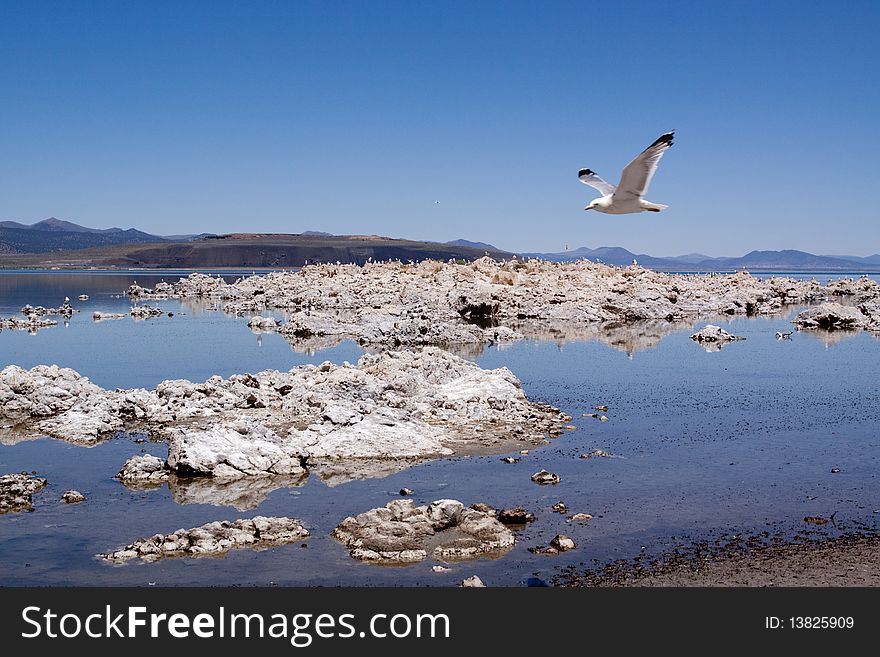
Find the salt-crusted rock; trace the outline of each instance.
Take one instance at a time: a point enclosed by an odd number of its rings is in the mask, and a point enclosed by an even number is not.
[[[167,468],[178,475],[229,478],[275,475],[300,476],[304,467],[335,483],[351,478],[386,475],[421,460],[461,453],[500,453],[540,443],[547,434],[555,435],[570,417],[552,407],[528,401],[517,378],[507,369],[488,370],[434,347],[418,350],[363,355],[357,365],[325,363],[294,368],[287,372],[267,371],[224,378],[215,376],[202,383],[179,380],[164,381],[151,391],[140,389],[104,391],[69,369],[41,366],[28,371],[11,366],[0,372],[0,419],[10,418],[24,430],[88,444],[121,429],[145,431],[170,443]],[[158,467],[146,478],[162,476]]]
[[[205,431],[197,431],[181,428],[176,429],[171,433],[167,467],[179,475],[194,476],[209,476],[219,479],[233,479],[246,476],[265,475],[301,475],[305,473],[301,463],[301,455],[270,429],[249,418],[243,417],[235,421],[216,425]]]
[[[26,473],[16,473],[12,474],[0,475],[0,514],[9,512],[30,510],[32,506],[32,495],[46,486],[48,481],[44,478],[32,476]]]
[[[385,507],[380,507],[343,520],[330,535],[349,547],[352,558],[376,562],[410,562],[419,561],[431,556],[436,559],[461,558],[472,558],[485,553],[506,550],[514,544],[514,535],[490,513],[486,513],[470,508],[455,500],[438,500],[429,505],[416,507],[411,499],[390,501]]]
[[[576,543],[568,536],[560,534],[554,537],[551,541],[551,546],[560,551],[568,551],[576,548]]]
[[[97,555],[104,560],[121,563],[138,557],[146,561],[153,561],[166,557],[197,556],[216,556],[232,550],[247,547],[259,549],[296,542],[310,535],[298,520],[292,518],[257,516],[251,519],[240,519],[233,521],[216,521],[191,529],[181,529],[169,534],[156,534],[150,537],[139,539],[133,543],[117,550]]]
[[[93,320],[96,321],[112,320],[121,319],[127,315],[120,313],[104,312],[98,311],[93,312]]]
[[[30,423],[32,432],[83,443],[92,443],[100,437],[121,427],[123,423],[119,415],[118,401],[114,393],[108,393],[71,369],[41,365],[27,371],[13,364],[0,371],[0,419],[7,419],[17,423]]]
[[[705,326],[691,336],[691,339],[699,343],[707,351],[716,351],[720,350],[721,346],[727,343],[736,341],[745,340],[745,338],[733,335],[719,326],[709,324]]]
[[[858,308],[829,302],[801,311],[792,322],[800,329],[852,330],[866,328],[871,325],[871,319]],[[870,310],[872,306],[866,306]]]
[[[140,486],[154,484],[160,484],[168,480],[170,472],[164,460],[149,454],[135,456],[126,461],[115,477],[127,485],[134,486]]]

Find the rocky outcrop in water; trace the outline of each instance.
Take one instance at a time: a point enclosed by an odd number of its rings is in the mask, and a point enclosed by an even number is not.
[[[386,505],[343,520],[333,531],[331,535],[351,549],[352,558],[375,562],[412,562],[424,560],[430,556],[435,559],[473,558],[485,553],[503,551],[513,546],[515,540],[512,532],[495,518],[494,514],[467,508],[458,500],[437,500],[428,505],[418,507],[410,500],[395,500]]]
[[[0,420],[22,426],[20,431],[45,435],[80,443],[93,443],[105,435],[123,426],[121,403],[118,394],[105,391],[71,369],[42,365],[27,370],[11,364],[0,372]]]
[[[719,326],[708,324],[689,337],[693,340],[697,342],[708,352],[716,352],[720,350],[722,346],[728,343],[738,341],[745,340],[745,338],[733,335]]]
[[[74,490],[67,490],[62,495],[62,501],[68,504],[77,504],[81,503],[85,501],[85,497],[80,491]]]
[[[297,542],[310,535],[298,520],[286,517],[270,517],[258,516],[251,519],[241,519],[233,521],[216,521],[191,529],[180,529],[170,534],[158,534],[137,540],[131,544],[117,550],[97,555],[103,559],[111,562],[122,563],[137,558],[152,561],[168,557],[179,557],[218,556],[231,550],[244,548],[261,549]]]
[[[160,316],[164,313],[160,308],[145,305],[131,307],[130,316],[134,319],[145,319]]]
[[[26,330],[31,333],[35,333],[40,329],[58,325],[58,322],[54,320],[41,318],[33,315],[25,319],[20,319],[16,317],[4,318],[0,317],[0,330],[4,329],[21,330]]]
[[[32,476],[27,473],[15,473],[0,476],[0,514],[21,511],[29,511],[32,507],[32,495],[46,486],[48,481],[44,478]]]
[[[760,280],[745,273],[705,276],[668,275],[634,266],[625,268],[613,267],[584,260],[572,263],[551,263],[538,260],[499,262],[484,258],[465,264],[430,261],[406,265],[398,262],[370,263],[363,265],[311,265],[297,272],[277,272],[226,283],[222,279],[195,273],[161,289],[129,288],[128,295],[139,298],[209,298],[217,301],[228,312],[247,315],[267,309],[284,311],[289,318],[278,331],[294,343],[319,337],[352,338],[363,344],[402,346],[430,344],[478,344],[514,340],[523,336],[518,325],[530,322],[562,331],[599,322],[646,320],[674,321],[705,315],[772,314],[787,305],[822,300],[828,292],[815,281],[800,281],[779,277]]]
[[[22,433],[31,432],[88,444],[121,429],[145,431],[169,443],[169,453],[160,470],[151,456],[130,461],[119,475],[122,480],[162,480],[163,473],[221,479],[260,476],[300,477],[309,470],[333,484],[359,477],[383,476],[425,459],[458,454],[501,453],[543,442],[547,434],[557,435],[570,417],[552,407],[529,401],[515,376],[508,369],[484,370],[473,363],[436,348],[364,355],[356,365],[308,365],[281,372],[272,370],[223,378],[215,376],[200,384],[182,380],[164,381],[153,390],[103,390],[72,370],[42,365],[27,371],[12,365],[0,372],[0,419],[16,423]]]
[[[845,306],[838,303],[824,303],[818,306],[806,309],[797,315],[793,322],[799,329],[854,330],[869,328],[874,324],[870,315],[862,312],[859,308],[851,306]],[[870,304],[864,304],[869,313],[874,310],[874,306]]]
[[[134,488],[147,487],[168,481],[170,474],[170,470],[166,465],[164,460],[148,454],[131,457],[120,470],[115,477],[128,486]]]
[[[50,315],[60,316],[68,320],[76,312],[66,300],[59,308],[48,308],[41,306],[34,306],[27,304],[21,308],[21,313],[30,319],[34,317],[40,317]]]

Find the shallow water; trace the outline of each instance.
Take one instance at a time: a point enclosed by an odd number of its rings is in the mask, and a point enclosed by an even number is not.
[[[490,585],[519,585],[534,575],[550,580],[560,567],[666,552],[687,537],[696,541],[721,534],[776,532],[789,536],[805,529],[831,534],[854,529],[876,529],[880,513],[880,429],[880,340],[866,333],[796,333],[791,341],[776,341],[774,332],[791,329],[790,313],[771,318],[712,321],[747,339],[708,354],[688,337],[703,321],[684,324],[662,337],[650,326],[573,341],[525,341],[471,355],[483,368],[508,367],[520,378],[530,398],[559,406],[573,416],[576,428],[510,465],[494,456],[437,460],[387,477],[329,486],[314,476],[302,485],[273,490],[255,510],[185,501],[207,499],[203,491],[129,490],[112,478],[126,458],[143,450],[164,457],[167,447],[124,434],[89,449],[47,439],[0,446],[0,473],[34,469],[50,483],[34,497],[34,512],[0,515],[0,585],[129,584],[451,585],[475,573]],[[15,313],[24,303],[58,306],[66,294],[81,311],[69,321],[31,335],[20,331],[0,331],[0,366],[51,363],[72,367],[104,387],[151,387],[166,378],[207,379],[210,375],[287,368],[308,362],[356,360],[362,351],[350,342],[312,353],[294,351],[280,336],[251,334],[245,320],[201,306],[170,301],[155,302],[174,317],[92,323],[93,310],[127,311],[130,300],[116,297],[133,279],[148,287],[159,279],[137,274],[0,274],[0,317]],[[389,502],[403,486],[414,489],[417,504],[446,497],[504,507],[520,505],[535,513],[538,520],[519,532],[517,546],[501,558],[453,563],[449,573],[431,573],[432,560],[405,567],[382,567],[355,561],[328,534],[343,517]],[[257,514],[297,516],[313,533],[301,544],[257,552],[242,550],[217,559],[168,559],[150,564],[107,565],[92,556],[157,532]],[[526,548],[546,544],[559,532],[573,537],[579,549],[555,557],[532,555]],[[590,523],[574,525],[549,508],[562,499],[571,511],[594,514]],[[537,486],[528,477],[542,467],[562,476],[557,486]],[[70,487],[85,493],[85,503],[65,506],[58,498]],[[804,516],[832,516],[835,521],[819,528],[803,523]],[[581,415],[607,403],[607,422]],[[613,458],[579,459],[580,453],[605,449]],[[91,295],[87,303],[75,300],[82,292]]]

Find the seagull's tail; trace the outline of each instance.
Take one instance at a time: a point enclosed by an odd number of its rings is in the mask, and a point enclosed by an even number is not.
[[[668,205],[649,202],[643,200],[642,205],[643,210],[654,212],[658,212],[666,209],[669,207]]]

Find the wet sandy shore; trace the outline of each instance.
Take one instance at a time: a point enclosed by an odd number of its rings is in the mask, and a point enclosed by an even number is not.
[[[567,576],[557,583],[568,586],[703,587],[776,587],[817,586],[821,587],[880,586],[880,534],[860,534],[800,543],[787,543],[751,548],[740,543],[715,551],[707,552],[697,549],[685,555],[644,567],[633,563],[612,564],[601,570]]]

